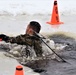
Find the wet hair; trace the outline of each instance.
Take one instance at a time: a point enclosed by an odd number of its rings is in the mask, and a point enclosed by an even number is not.
[[[34,21],[31,21],[29,25],[32,29],[38,33],[40,32],[41,26],[38,22]]]

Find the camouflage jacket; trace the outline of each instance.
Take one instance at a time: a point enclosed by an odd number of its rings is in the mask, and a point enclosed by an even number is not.
[[[33,45],[34,47],[34,49],[37,56],[42,56],[42,52],[43,54],[42,49],[41,42],[39,38],[35,36],[31,36],[24,34],[26,35],[20,35],[16,37],[11,37],[9,38],[9,42],[14,43],[21,44],[19,45],[24,45],[28,46],[28,45],[32,47]]]

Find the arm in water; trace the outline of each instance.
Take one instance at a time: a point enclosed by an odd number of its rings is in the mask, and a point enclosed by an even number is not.
[[[42,52],[43,54],[42,50],[41,41],[37,38],[35,36],[31,36],[26,34],[22,35],[19,35],[15,37],[10,37],[6,35],[2,34],[0,34],[0,39],[1,37],[3,41],[13,43],[11,44],[16,43],[22,45],[30,46],[33,47],[37,56],[42,56]]]
[[[27,38],[30,38],[28,36],[24,35],[19,35],[15,37],[10,37],[4,34],[0,34],[0,38],[4,41],[6,42],[15,43],[23,45],[24,43],[24,45],[28,43],[30,46],[31,44],[30,45],[29,40],[27,43]],[[32,43],[32,40],[31,41]]]

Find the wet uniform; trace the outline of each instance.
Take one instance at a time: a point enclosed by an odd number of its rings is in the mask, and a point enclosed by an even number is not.
[[[30,36],[26,34],[24,35],[20,35],[16,37],[9,37],[9,38],[8,42],[15,43],[22,45],[24,45],[32,47],[33,45],[36,55],[38,56],[42,56],[42,52],[43,54],[42,49],[41,42],[39,38],[40,37],[34,36]]]

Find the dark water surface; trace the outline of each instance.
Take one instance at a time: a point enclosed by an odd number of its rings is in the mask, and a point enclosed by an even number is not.
[[[68,45],[65,49],[64,47],[64,50],[56,54],[59,54],[62,58],[68,62],[69,63],[64,62],[66,63],[62,62],[59,62],[55,60],[50,60],[46,67],[45,68],[46,72],[41,73],[41,75],[76,75],[76,40],[70,37],[65,36],[65,35],[60,34],[56,35],[56,34],[49,37],[55,41],[55,43],[67,44]]]
[[[21,63],[22,59],[21,61],[22,57],[19,61],[19,58],[17,61],[21,64],[23,65],[31,68],[36,72],[40,73],[40,75],[76,75],[76,42],[75,38],[74,38],[67,36],[66,36],[62,34],[54,34],[48,37],[49,38],[55,41],[55,43],[61,44],[64,45],[64,44],[67,45],[64,49],[63,47],[63,50],[56,52],[59,56],[65,60],[66,62],[59,61],[56,59],[58,58],[56,55],[57,58],[53,59],[52,60],[50,55],[48,60],[48,56],[46,59],[36,60],[31,60],[24,62],[26,64],[23,64]]]

